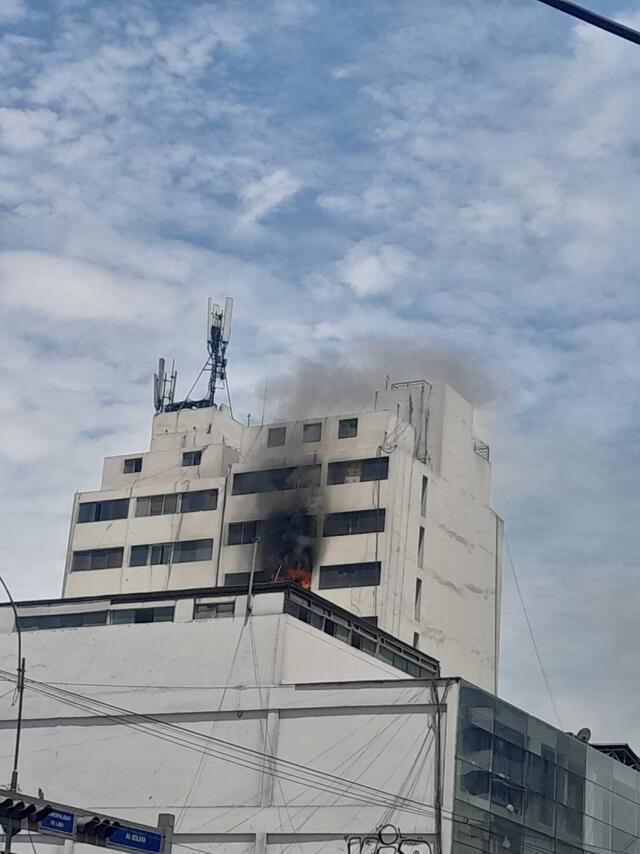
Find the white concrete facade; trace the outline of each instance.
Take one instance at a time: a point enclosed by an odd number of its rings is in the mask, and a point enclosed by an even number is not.
[[[441,660],[444,673],[460,675],[489,690],[495,690],[499,641],[502,522],[490,508],[490,466],[484,446],[473,438],[473,408],[447,385],[420,382],[396,384],[378,394],[371,411],[260,426],[248,426],[233,420],[225,406],[164,412],[154,417],[149,451],[105,459],[101,490],[76,494],[63,590],[64,597],[156,591],[245,583],[254,558],[254,529],[240,525],[297,509],[315,518],[311,589],[359,616],[377,619],[379,627]],[[239,493],[238,474],[288,469],[286,489],[280,472],[273,489]],[[216,491],[209,509],[179,513],[185,501],[180,495]],[[121,517],[79,522],[79,513],[102,512],[102,504],[119,500]],[[156,515],[138,515],[146,496],[169,496]],[[95,550],[97,563],[111,568],[87,569]],[[259,547],[254,568],[264,569]],[[366,460],[365,466],[334,466]]]
[[[283,613],[283,591],[257,594],[251,616],[245,615],[246,597],[235,597],[235,615],[194,620],[194,608],[207,591],[167,598],[175,607],[174,621],[154,624],[105,625],[23,632],[28,679],[120,708],[102,713],[98,707],[78,710],[61,699],[42,696],[27,682],[20,776],[21,791],[36,794],[39,789],[54,800],[154,825],[159,812],[176,815],[175,854],[187,854],[192,848],[203,854],[280,854],[293,848],[301,854],[345,854],[345,834],[368,833],[385,821],[401,825],[403,832],[420,834],[436,851],[436,793],[442,794],[445,815],[453,810],[456,680],[417,680]],[[18,604],[20,617],[49,616],[103,607],[121,608],[133,605],[119,596],[112,599]],[[0,676],[14,670],[16,637],[10,608],[0,606]],[[15,714],[10,695],[0,693],[0,736],[7,769],[12,755]],[[229,749],[233,762],[201,752],[217,738],[263,757],[257,764],[239,760],[237,750]],[[296,782],[284,773],[288,761],[332,776],[317,786],[307,772]],[[175,725],[185,728],[201,747],[193,749],[165,739]],[[159,733],[135,729],[136,717],[128,712],[150,716],[168,726]],[[56,839],[36,837],[37,854],[56,854]],[[371,787],[366,797],[357,789],[341,792],[340,779]],[[408,809],[384,793],[399,794],[422,805]],[[33,851],[23,835],[11,846],[15,852]],[[65,842],[65,854],[88,853],[89,848]],[[162,606],[162,598],[140,597],[140,607]],[[444,822],[442,851],[449,851],[450,822]]]

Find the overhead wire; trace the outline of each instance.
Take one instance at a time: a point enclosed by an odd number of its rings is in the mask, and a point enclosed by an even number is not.
[[[386,806],[396,798],[396,794],[317,770],[307,766],[218,738],[209,736],[160,719],[60,689],[35,680],[24,680],[27,688],[78,709],[106,717],[121,725],[128,726],[153,736],[199,752],[205,751],[214,757],[260,771],[267,767],[267,772],[301,785],[334,793],[341,791],[356,800]],[[419,814],[432,811],[430,805],[402,797],[398,809]],[[14,682],[15,677],[9,672],[0,669],[0,678]]]
[[[542,3],[583,21],[595,27],[609,32],[621,38],[635,43],[640,45],[640,32],[618,22],[601,15],[575,3],[570,0],[537,0]]]
[[[540,651],[529,615],[526,606],[507,539],[505,538],[505,546],[509,560],[511,570],[514,580],[517,593],[535,653],[543,678],[549,698],[558,722],[560,729],[564,729],[561,716],[551,688],[550,682],[543,663]]]

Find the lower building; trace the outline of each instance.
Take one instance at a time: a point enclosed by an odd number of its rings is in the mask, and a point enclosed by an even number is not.
[[[566,854],[639,851],[640,779],[634,755],[623,745],[593,746],[536,719],[456,677],[440,673],[437,661],[294,583],[257,587],[252,597],[239,590],[220,588],[17,603],[27,676],[19,778],[22,791],[152,825],[160,812],[175,814],[174,850],[204,854],[330,854],[347,851],[346,837],[368,834],[390,823],[421,842],[409,850],[469,854],[496,852]],[[17,641],[13,609],[0,605],[0,675],[7,685],[0,699],[2,751],[8,781],[13,754],[16,708],[13,702]],[[21,834],[11,843],[14,854],[41,854],[72,853],[76,845],[60,837]]]

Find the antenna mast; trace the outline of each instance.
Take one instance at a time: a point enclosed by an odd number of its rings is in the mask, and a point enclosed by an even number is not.
[[[224,310],[209,297],[208,303],[207,320],[207,345],[211,363],[208,389],[207,406],[213,406],[215,402],[215,393],[220,383],[225,382],[227,361],[226,356],[226,349],[229,341],[233,304],[233,300],[227,296],[225,300]]]
[[[215,406],[215,392],[225,382],[227,365],[226,350],[229,342],[233,305],[233,298],[226,297],[223,309],[209,297],[207,311],[207,344],[208,360],[184,401],[175,403],[175,394],[177,375],[175,365],[172,361],[171,373],[167,376],[164,357],[159,359],[158,371],[154,375],[154,405],[157,413],[177,411],[184,409],[202,408]],[[189,397],[200,377],[207,370],[209,375],[206,397],[198,400],[190,400]]]

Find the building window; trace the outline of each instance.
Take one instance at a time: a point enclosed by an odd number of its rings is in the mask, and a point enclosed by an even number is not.
[[[161,495],[141,496],[136,499],[136,517],[141,517],[171,514],[178,512],[193,512],[217,509],[218,489],[211,489]]]
[[[196,450],[194,451],[187,451],[183,452],[182,457],[182,466],[199,466],[201,462],[202,450]]]
[[[330,589],[369,586],[376,586],[380,584],[380,569],[381,565],[379,561],[372,562],[345,564],[320,566],[319,589]]]
[[[388,480],[389,458],[385,456],[365,459],[334,462],[328,464],[327,482],[329,485],[370,481],[383,480]]]
[[[129,566],[161,565],[171,563],[199,561],[211,559],[213,543],[212,539],[181,541],[173,543],[150,544],[131,546]]]
[[[324,519],[323,536],[336,536],[380,532],[384,531],[385,525],[385,509],[374,509],[327,514]]]
[[[276,447],[285,445],[286,435],[286,427],[281,427],[268,428],[267,447]]]
[[[204,603],[195,603],[194,608],[194,620],[208,619],[220,617],[234,617],[235,601],[230,602]]]
[[[175,542],[173,557],[174,562],[193,562],[210,560],[212,556],[213,539],[202,539],[198,540]]]
[[[98,570],[121,567],[123,562],[123,547],[115,547],[117,548],[98,549],[78,551],[73,551],[72,560],[71,571],[85,571]]]
[[[177,512],[177,506],[178,494],[176,493],[161,495],[143,496],[136,498],[136,509],[135,513],[136,517],[142,517],[169,514]]]
[[[128,515],[129,503],[129,499],[119,499],[114,500],[80,503],[78,511],[78,523],[110,520],[126,518]]]
[[[122,609],[112,610],[109,615],[109,620],[111,624],[149,623],[171,621],[174,619],[174,606],[153,607]]]
[[[422,580],[417,577],[415,586],[414,605],[414,620],[420,621],[421,613]]]
[[[321,440],[322,424],[319,422],[304,424],[302,438],[304,443],[314,442],[318,442]]]
[[[317,464],[295,467],[290,467],[239,473],[234,475],[232,491],[234,495],[286,490],[316,486],[320,486],[320,478],[321,466]]]
[[[338,425],[338,439],[353,438],[357,437],[358,427],[358,418],[350,418],[348,419],[340,419]]]
[[[128,474],[141,472],[142,468],[142,457],[136,457],[134,458],[130,458],[124,459],[123,464],[123,473]]]
[[[427,504],[428,486],[428,478],[423,475],[422,480],[421,488],[420,511],[422,516],[425,517],[426,515]]]
[[[415,632],[413,634],[413,644],[412,644],[415,649],[419,649],[420,636],[419,633]]]
[[[215,510],[217,509],[218,489],[210,489],[208,490],[200,490],[181,493],[180,509],[182,513]]]
[[[376,627],[378,626],[378,617],[376,616],[366,616],[361,618],[363,621],[368,623],[373,626]]]
[[[247,588],[249,583],[250,575],[249,571],[244,572],[226,573],[224,579],[224,587],[240,587]],[[270,581],[265,571],[256,571],[254,574],[254,584],[263,584]]]
[[[105,625],[107,621],[107,611],[97,611],[95,612],[63,613],[59,614],[33,615],[19,615],[18,620],[19,628],[24,631],[54,629],[89,626]]]
[[[256,520],[251,521],[230,523],[228,527],[228,537],[227,544],[232,545],[253,543],[256,540],[257,536],[259,522]]]
[[[424,552],[425,530],[424,526],[419,526],[418,536],[417,559],[417,563],[418,567],[422,568],[424,564]]]

